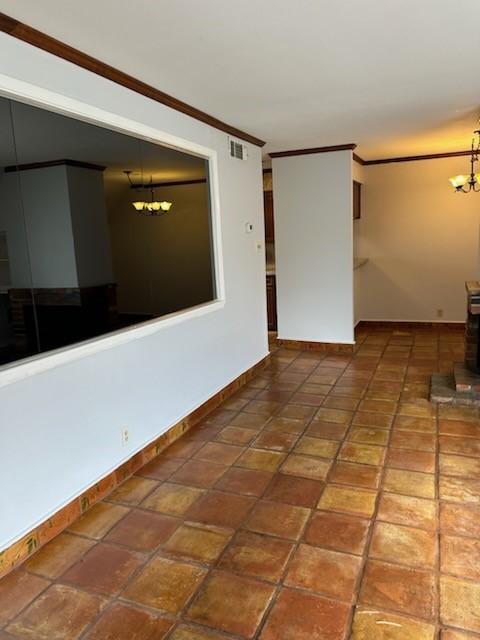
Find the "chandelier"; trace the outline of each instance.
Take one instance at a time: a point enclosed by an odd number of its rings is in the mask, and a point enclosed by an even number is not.
[[[128,179],[131,188],[135,189],[137,191],[148,191],[150,194],[150,200],[147,201],[143,200],[136,200],[132,202],[132,205],[137,212],[143,215],[150,216],[160,216],[168,213],[173,203],[169,201],[159,201],[155,199],[154,186],[152,176],[150,176],[150,182],[146,184],[142,183],[138,184],[133,184],[131,177],[132,171],[126,170],[124,172]]]
[[[480,173],[475,173],[475,163],[479,161],[480,147],[480,130],[473,131],[475,136],[472,140],[471,146],[470,169],[470,175],[457,175],[448,179],[457,192],[467,193],[471,191],[476,192],[480,192]]]

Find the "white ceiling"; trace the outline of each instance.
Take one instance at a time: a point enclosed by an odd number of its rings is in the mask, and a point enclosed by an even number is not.
[[[267,141],[267,151],[358,142],[358,154],[366,159],[466,149],[480,112],[480,84],[477,80],[480,49],[480,4],[479,0],[269,0],[113,0],[41,0],[0,0],[0,10],[219,118]]]

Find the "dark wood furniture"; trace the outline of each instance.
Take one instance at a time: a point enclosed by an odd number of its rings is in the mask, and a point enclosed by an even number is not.
[[[264,206],[265,228],[265,236],[266,242],[274,242],[274,224],[273,201],[273,191],[264,191]]]
[[[357,181],[353,181],[353,219],[361,219],[361,190],[362,184]]]
[[[277,312],[276,289],[276,277],[273,275],[267,275],[266,279],[267,299],[267,322],[269,331],[277,331]]]

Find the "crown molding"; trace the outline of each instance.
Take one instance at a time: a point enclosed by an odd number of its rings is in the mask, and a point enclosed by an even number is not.
[[[24,171],[37,169],[41,169],[58,166],[69,166],[74,167],[94,170],[103,172],[107,167],[90,163],[68,159],[59,159],[57,160],[23,164],[7,166],[3,169],[5,173],[19,172]]]
[[[314,154],[331,152],[347,150],[354,150],[357,145],[353,143],[348,144],[320,147],[300,149],[283,151],[278,152],[274,152],[267,154],[272,158],[276,158],[294,156]]]
[[[388,158],[369,160],[364,160],[356,154],[353,154],[354,161],[363,166],[368,166],[373,165],[395,163],[416,161],[423,160],[428,160],[471,155],[471,150],[463,150],[465,151],[449,152],[432,154],[428,154],[412,156],[408,156]]]
[[[358,154],[354,153],[352,155],[354,161],[361,165],[365,165],[365,162]]]
[[[144,82],[54,38],[0,12],[0,31],[98,75],[104,78],[153,100],[224,132],[260,147],[264,146],[264,141],[224,122],[172,96],[163,92]]]

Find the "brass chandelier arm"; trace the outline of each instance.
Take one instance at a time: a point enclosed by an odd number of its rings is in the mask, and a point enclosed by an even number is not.
[[[470,175],[459,175],[449,178],[450,182],[457,192],[467,193],[472,192],[480,192],[480,173],[475,173],[475,163],[477,163],[479,159],[480,149],[480,130],[475,130],[474,133],[471,144],[470,169]]]

